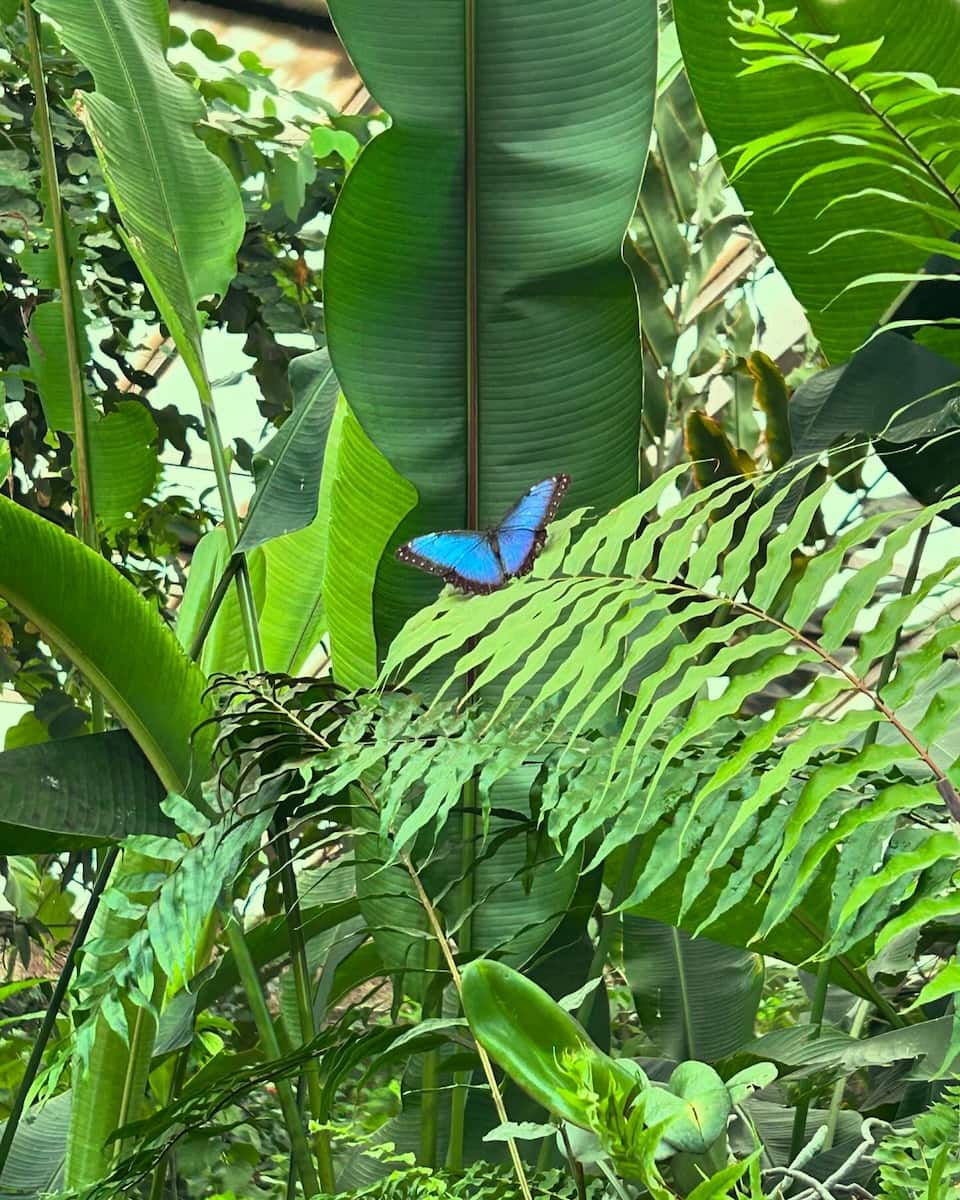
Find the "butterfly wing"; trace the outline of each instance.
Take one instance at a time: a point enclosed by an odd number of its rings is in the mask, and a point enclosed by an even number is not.
[[[500,560],[507,578],[522,575],[529,572],[546,539],[546,526],[553,518],[570,483],[569,475],[558,475],[544,480],[532,487],[514,506],[494,531]]]
[[[395,552],[399,560],[441,577],[447,582],[466,592],[484,593],[493,592],[507,580],[490,538],[486,533],[473,531],[445,531],[416,537]]]

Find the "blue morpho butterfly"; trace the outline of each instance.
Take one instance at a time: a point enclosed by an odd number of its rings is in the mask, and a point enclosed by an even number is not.
[[[467,593],[492,593],[511,579],[529,572],[546,539],[546,527],[555,515],[561,500],[570,483],[570,476],[559,474],[535,484],[510,510],[496,528],[480,531],[453,530],[418,536],[396,550],[396,558],[440,577],[457,588]]]

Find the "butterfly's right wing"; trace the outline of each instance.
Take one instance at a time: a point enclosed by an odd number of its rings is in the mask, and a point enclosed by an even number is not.
[[[532,487],[513,507],[495,531],[500,559],[507,576],[523,575],[529,572],[546,539],[545,526],[553,519],[570,482],[569,476],[560,474],[544,480]]]
[[[474,531],[445,531],[416,537],[395,552],[399,560],[441,577],[447,582],[464,591],[480,593],[492,592],[504,584],[505,576],[487,534]]]

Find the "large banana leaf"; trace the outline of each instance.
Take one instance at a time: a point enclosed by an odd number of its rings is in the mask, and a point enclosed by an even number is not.
[[[900,289],[896,281],[864,291],[853,290],[826,307],[853,280],[877,272],[916,272],[927,256],[915,247],[889,237],[844,237],[823,254],[810,253],[834,236],[854,228],[896,230],[903,234],[949,236],[953,227],[918,208],[889,197],[890,191],[937,202],[937,197],[870,155],[869,147],[812,135],[801,148],[765,158],[740,176],[735,184],[760,238],[803,305],[829,359],[843,360],[863,341]],[[728,0],[674,0],[674,12],[687,71],[704,118],[728,170],[738,159],[734,149],[752,139],[777,132],[794,122],[826,117],[835,112],[863,113],[859,100],[836,80],[806,69],[771,69],[740,77],[745,53],[731,43]],[[955,52],[960,34],[960,7],[952,0],[930,0],[921,7],[909,3],[877,4],[875,0],[793,0],[797,15],[790,28],[819,35],[838,35],[840,48],[884,39],[869,69],[923,72],[944,86],[960,86],[960,59]],[[825,175],[801,188],[780,208],[795,181],[813,167],[853,155],[863,157],[855,172]],[[856,201],[821,210],[841,191],[858,193]]]
[[[123,222],[127,245],[194,379],[203,387],[202,355],[196,305],[204,297],[225,292],[235,270],[235,257],[245,226],[239,193],[227,167],[210,153],[194,132],[206,112],[196,89],[172,71],[164,56],[170,35],[166,0],[36,0],[36,9],[58,22],[63,40],[93,75],[96,91],[84,93],[79,108],[95,146],[111,196]]]
[[[759,955],[702,938],[695,938],[674,927],[627,914],[623,922],[623,948],[625,972],[644,1031],[666,1057],[679,1060],[692,1059],[711,1062],[732,1053],[752,1036],[763,983],[763,964]]]
[[[136,740],[166,788],[182,791],[191,779],[191,733],[209,713],[202,696],[205,681],[201,672],[186,656],[159,615],[109,563],[52,524],[0,496],[0,594],[42,630],[44,637],[78,668]],[[197,761],[204,762],[202,747]]]
[[[573,475],[573,501],[609,508],[637,489],[641,393],[637,301],[620,246],[636,200],[651,130],[656,82],[656,0],[394,0],[330,0],[329,8],[341,38],[372,94],[392,116],[393,126],[364,149],[348,177],[334,214],[326,250],[325,295],[329,350],[342,389],[367,434],[420,495],[420,505],[399,529],[399,540],[432,529],[493,523],[530,483],[561,470]],[[380,649],[411,613],[437,594],[437,583],[386,557],[379,570],[375,612]]]

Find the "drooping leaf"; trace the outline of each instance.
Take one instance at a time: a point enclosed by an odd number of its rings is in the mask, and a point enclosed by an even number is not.
[[[926,504],[937,500],[960,483],[957,448],[960,443],[960,367],[921,344],[888,331],[877,335],[845,364],[819,373],[799,385],[788,406],[794,453],[802,459],[822,451],[846,436],[856,441],[873,436],[886,465],[915,498]],[[945,518],[957,522],[960,514],[947,513]]]
[[[188,660],[160,616],[110,564],[58,528],[0,496],[0,593],[42,631],[46,639],[69,658],[104,697],[107,706],[129,730],[167,789],[181,791],[200,780],[191,772],[192,755],[191,734],[208,713],[202,693],[206,683],[201,671]],[[197,761],[206,761],[202,748]]]
[[[0,754],[0,837],[6,853],[39,854],[99,845],[135,834],[169,834],[174,827],[159,807],[166,791],[128,732],[116,731],[39,744]]]

